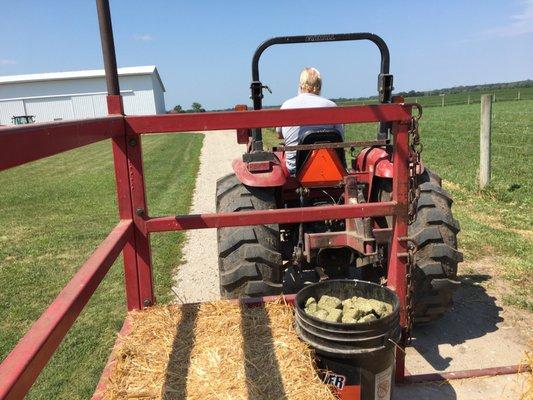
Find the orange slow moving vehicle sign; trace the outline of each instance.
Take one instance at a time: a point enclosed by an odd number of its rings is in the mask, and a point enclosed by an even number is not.
[[[343,179],[346,174],[345,169],[336,153],[336,149],[331,149],[317,149],[312,151],[298,175],[298,179],[303,186],[310,187],[318,187],[335,185],[343,181]]]

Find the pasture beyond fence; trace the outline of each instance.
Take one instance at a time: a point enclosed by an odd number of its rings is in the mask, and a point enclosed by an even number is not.
[[[478,97],[477,104],[465,104],[446,107],[426,107],[420,123],[420,133],[423,146],[422,161],[447,181],[457,184],[473,193],[479,191],[480,129],[480,106]],[[533,199],[533,171],[530,167],[533,157],[533,99],[511,102],[496,102],[492,104],[491,145],[491,175],[490,192],[500,200],[514,202],[518,204],[531,203]],[[350,125],[346,127],[346,140],[359,140],[374,137],[377,127],[368,125]]]
[[[477,90],[445,94],[436,94],[421,96],[406,96],[404,101],[418,103],[425,107],[438,107],[458,105],[480,104],[482,94],[491,94],[493,98],[493,102],[500,103],[498,102],[533,100],[533,87],[510,88],[488,90]],[[347,105],[361,105],[378,104],[377,99],[368,99],[366,100],[342,101],[338,104]]]

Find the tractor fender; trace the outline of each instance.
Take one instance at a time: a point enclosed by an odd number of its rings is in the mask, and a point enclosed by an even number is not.
[[[375,147],[370,147],[362,150],[357,157],[356,162],[356,171],[368,171],[373,175],[382,178],[387,178],[391,179],[393,176],[393,162],[391,161],[392,155],[383,148]],[[420,168],[416,170],[418,175],[422,174],[426,169],[421,161]]]
[[[283,168],[283,166],[277,157],[275,162],[267,162],[268,166],[260,170],[252,172],[248,164],[241,159],[234,159],[232,163],[232,167],[238,180],[245,185],[253,187],[279,187],[284,185],[289,175],[287,168]]]

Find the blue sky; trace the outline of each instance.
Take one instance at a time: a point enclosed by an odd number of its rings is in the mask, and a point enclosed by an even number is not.
[[[269,37],[287,35],[369,31],[382,36],[388,43],[391,53],[391,67],[397,90],[422,90],[461,85],[511,81],[533,78],[533,0],[411,1],[274,1],[166,1],[110,0],[119,66],[157,65],[165,85],[167,109],[179,103],[186,108],[195,100],[209,109],[230,107],[238,103],[248,103],[251,58],[256,46]],[[0,0],[2,19],[0,26],[0,75],[103,68],[95,4],[92,0],[50,1]],[[272,88],[273,95],[266,94],[264,104],[278,104],[295,94],[299,72],[303,66],[316,66],[321,72],[324,80],[323,95],[327,97],[355,97],[375,94],[380,53],[370,43],[348,43],[278,46],[265,51],[260,65],[262,80]]]

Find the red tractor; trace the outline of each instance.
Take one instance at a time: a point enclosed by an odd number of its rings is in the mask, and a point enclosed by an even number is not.
[[[248,150],[242,158],[233,160],[234,173],[217,180],[216,212],[230,212],[390,201],[392,189],[393,164],[390,125],[381,122],[376,140],[356,154],[349,167],[346,162],[345,149],[360,146],[365,142],[344,142],[341,134],[335,130],[308,131],[297,146],[278,146],[269,151],[264,151],[261,128],[237,131],[237,141],[248,145]],[[392,217],[354,218],[282,225],[260,225],[217,229],[221,295],[225,298],[269,295],[296,291],[307,283],[329,278],[357,278],[384,284],[387,274],[388,252],[390,248]],[[411,161],[409,238],[415,249],[411,262],[410,287],[412,294],[412,314],[415,322],[428,322],[441,316],[452,306],[452,290],[459,284],[456,280],[458,262],[462,261],[462,255],[457,250],[457,234],[460,228],[451,211],[452,199],[442,187],[440,178],[422,166],[415,155]],[[381,69],[377,80],[380,103],[392,103],[393,78],[389,71],[389,49],[381,37],[368,33],[280,37],[269,39],[259,46],[253,57],[251,95],[255,110],[261,110],[264,86],[259,79],[259,58],[265,49],[276,44],[309,43],[330,41],[369,40],[378,46],[381,54]],[[291,176],[285,164],[285,151],[296,151],[296,173]],[[411,140],[413,153],[419,157],[417,129],[413,129]]]

